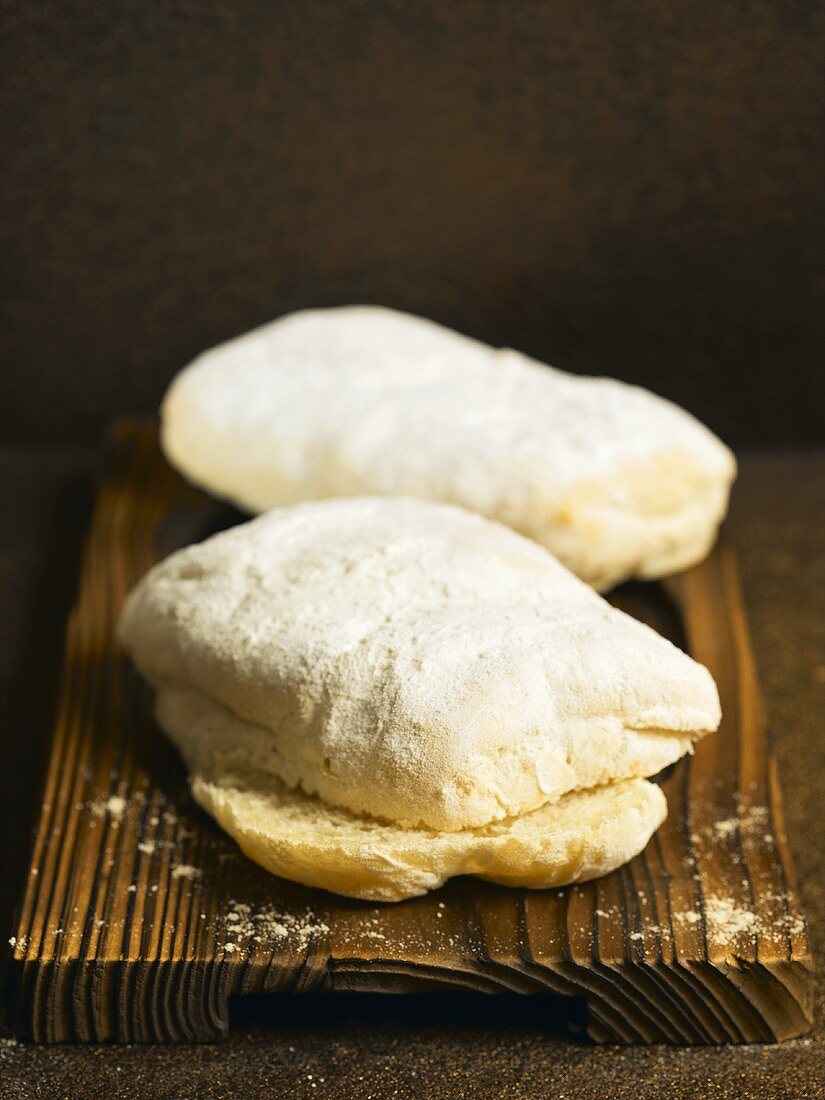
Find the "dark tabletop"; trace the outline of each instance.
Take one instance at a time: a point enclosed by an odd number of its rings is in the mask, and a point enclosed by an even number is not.
[[[824,981],[818,983],[818,1027],[812,1036],[780,1045],[695,1049],[591,1047],[555,1037],[529,999],[445,997],[405,998],[336,995],[239,1003],[228,1040],[213,1046],[31,1046],[0,1038],[0,1077],[7,1097],[313,1097],[450,1097],[657,1098],[813,1098],[825,1095],[825,1064],[822,1021]],[[758,664],[780,765],[788,831],[821,976],[825,951],[823,911],[825,852],[821,827],[825,740],[825,452],[796,451],[746,454],[735,493],[732,522]],[[0,915],[5,929],[11,926],[10,906],[20,885],[45,749],[62,622],[73,594],[80,542],[88,517],[98,451],[84,447],[19,445],[2,451],[2,627],[0,637],[4,732],[0,755],[0,880],[6,888]]]

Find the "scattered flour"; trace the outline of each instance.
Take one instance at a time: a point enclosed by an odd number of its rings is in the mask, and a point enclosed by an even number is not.
[[[704,915],[706,936],[711,940],[732,942],[737,935],[751,935],[800,936],[805,930],[805,922],[797,912],[781,912],[778,916],[768,919],[761,916],[757,909],[765,905],[783,906],[786,901],[785,895],[768,893],[759,899],[762,905],[753,908],[730,897],[709,894],[704,900]],[[634,942],[643,942],[647,936],[668,935],[674,929],[696,926],[703,921],[703,912],[699,909],[672,912],[671,917],[671,926],[654,923],[645,923],[643,931],[629,932],[629,939]],[[617,909],[611,915],[621,922],[622,912]],[[599,915],[606,916],[602,911],[596,910]]]
[[[126,799],[120,796],[114,795],[105,800],[100,800],[89,803],[89,808],[92,814],[96,817],[103,817],[108,814],[112,822],[116,824],[120,824],[123,818],[127,805]]]
[[[759,923],[756,912],[738,905],[733,899],[716,896],[710,896],[705,899],[705,909],[709,932],[729,938],[741,933],[753,933],[759,931]]]
[[[715,835],[721,839],[725,839],[735,835],[739,827],[738,818],[732,817],[730,818],[721,820],[716,822],[713,828]]]
[[[716,842],[730,840],[737,836],[744,843],[755,841],[770,843],[775,838],[764,829],[769,820],[770,812],[766,805],[754,805],[745,808],[739,813],[715,821],[690,835],[691,844],[700,849],[710,849]]]
[[[702,917],[700,912],[693,910],[686,911],[674,914],[673,918],[677,923],[692,924],[700,922]]]
[[[187,864],[178,864],[171,869],[171,877],[174,879],[185,878],[191,881],[200,877],[202,873],[201,869]]]
[[[229,953],[242,950],[253,944],[272,944],[284,940],[292,947],[303,951],[315,937],[330,931],[329,925],[318,918],[310,911],[300,914],[278,912],[273,906],[266,904],[254,909],[250,904],[231,901],[229,910],[224,917],[224,929],[227,940],[223,949]]]

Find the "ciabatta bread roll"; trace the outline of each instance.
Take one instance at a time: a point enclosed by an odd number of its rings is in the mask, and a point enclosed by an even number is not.
[[[649,628],[610,606],[537,544],[462,508],[420,500],[338,499],[281,508],[173,555],[152,570],[129,597],[120,622],[119,635],[138,667],[158,689],[158,720],[180,747],[192,770],[194,794],[254,858],[282,875],[361,897],[401,898],[427,889],[453,874],[469,873],[525,885],[555,885],[610,870],[642,848],[664,813],[659,791],[637,780],[662,770],[720,722],[718,695],[708,672]]]
[[[688,413],[645,390],[613,380],[574,376],[544,365],[514,351],[497,349],[422,319],[377,307],[349,307],[294,313],[201,355],[174,380],[162,405],[162,445],[169,460],[193,482],[253,513],[305,500],[364,495],[401,496],[456,503],[503,522],[549,548],[571,570],[599,590],[628,577],[656,577],[682,569],[706,556],[726,509],[735,466],[730,450]]]

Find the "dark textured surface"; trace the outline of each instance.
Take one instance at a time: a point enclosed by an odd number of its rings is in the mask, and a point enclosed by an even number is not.
[[[825,241],[825,81],[825,6],[818,0],[555,0],[551,3],[489,0],[309,0],[271,3],[264,0],[4,0],[3,417],[13,437],[94,439],[112,415],[153,411],[171,374],[202,348],[295,307],[367,300],[421,312],[491,341],[511,344],[564,367],[636,380],[679,400],[736,444],[825,439],[821,373],[825,344],[821,255]]]
[[[0,1039],[0,1067],[9,1097],[242,1097],[288,1095],[298,1097],[505,1097],[628,1098],[779,1098],[813,1100],[823,1095],[823,978],[819,980],[818,1028],[812,1037],[779,1046],[690,1050],[591,1048],[561,1041],[523,1003],[388,1001],[374,998],[240,1005],[235,1031],[221,1046],[172,1048],[30,1047]],[[747,456],[734,497],[734,525],[749,616],[785,791],[787,825],[821,976],[825,949],[825,852],[820,838],[825,701],[825,454],[812,452]],[[18,840],[4,845],[7,860],[26,846],[19,822],[33,796],[31,774],[46,721],[49,683],[57,648],[55,642],[73,586],[70,567],[85,521],[83,479],[95,465],[94,453],[71,448],[18,447],[4,451],[3,480],[5,499],[3,685],[14,728],[20,738],[1,765],[3,836]],[[66,498],[65,485],[76,484],[74,495]]]

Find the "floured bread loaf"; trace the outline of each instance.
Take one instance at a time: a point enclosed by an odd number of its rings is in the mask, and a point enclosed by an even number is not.
[[[510,350],[496,349],[420,318],[376,307],[346,307],[294,313],[203,354],[176,377],[162,405],[162,445],[169,460],[194,482],[252,512],[304,500],[363,495],[404,496],[457,503],[505,523],[546,546],[580,577],[601,590],[628,576],[655,577],[686,567],[706,555],[725,511],[736,464],[727,448],[688,413],[647,391],[614,380],[575,377]]]
[[[709,672],[645,626],[611,607],[537,544],[459,507],[414,500],[372,498],[327,500],[279,509],[175,554],[152,570],[129,597],[118,629],[125,648],[158,691],[158,717],[191,764],[194,793],[253,857],[279,873],[355,896],[397,898],[424,891],[454,873],[473,873],[526,885],[545,885],[599,874],[639,851],[664,813],[658,791],[634,780],[655,773],[690,749],[693,740],[719,725],[719,700]]]

